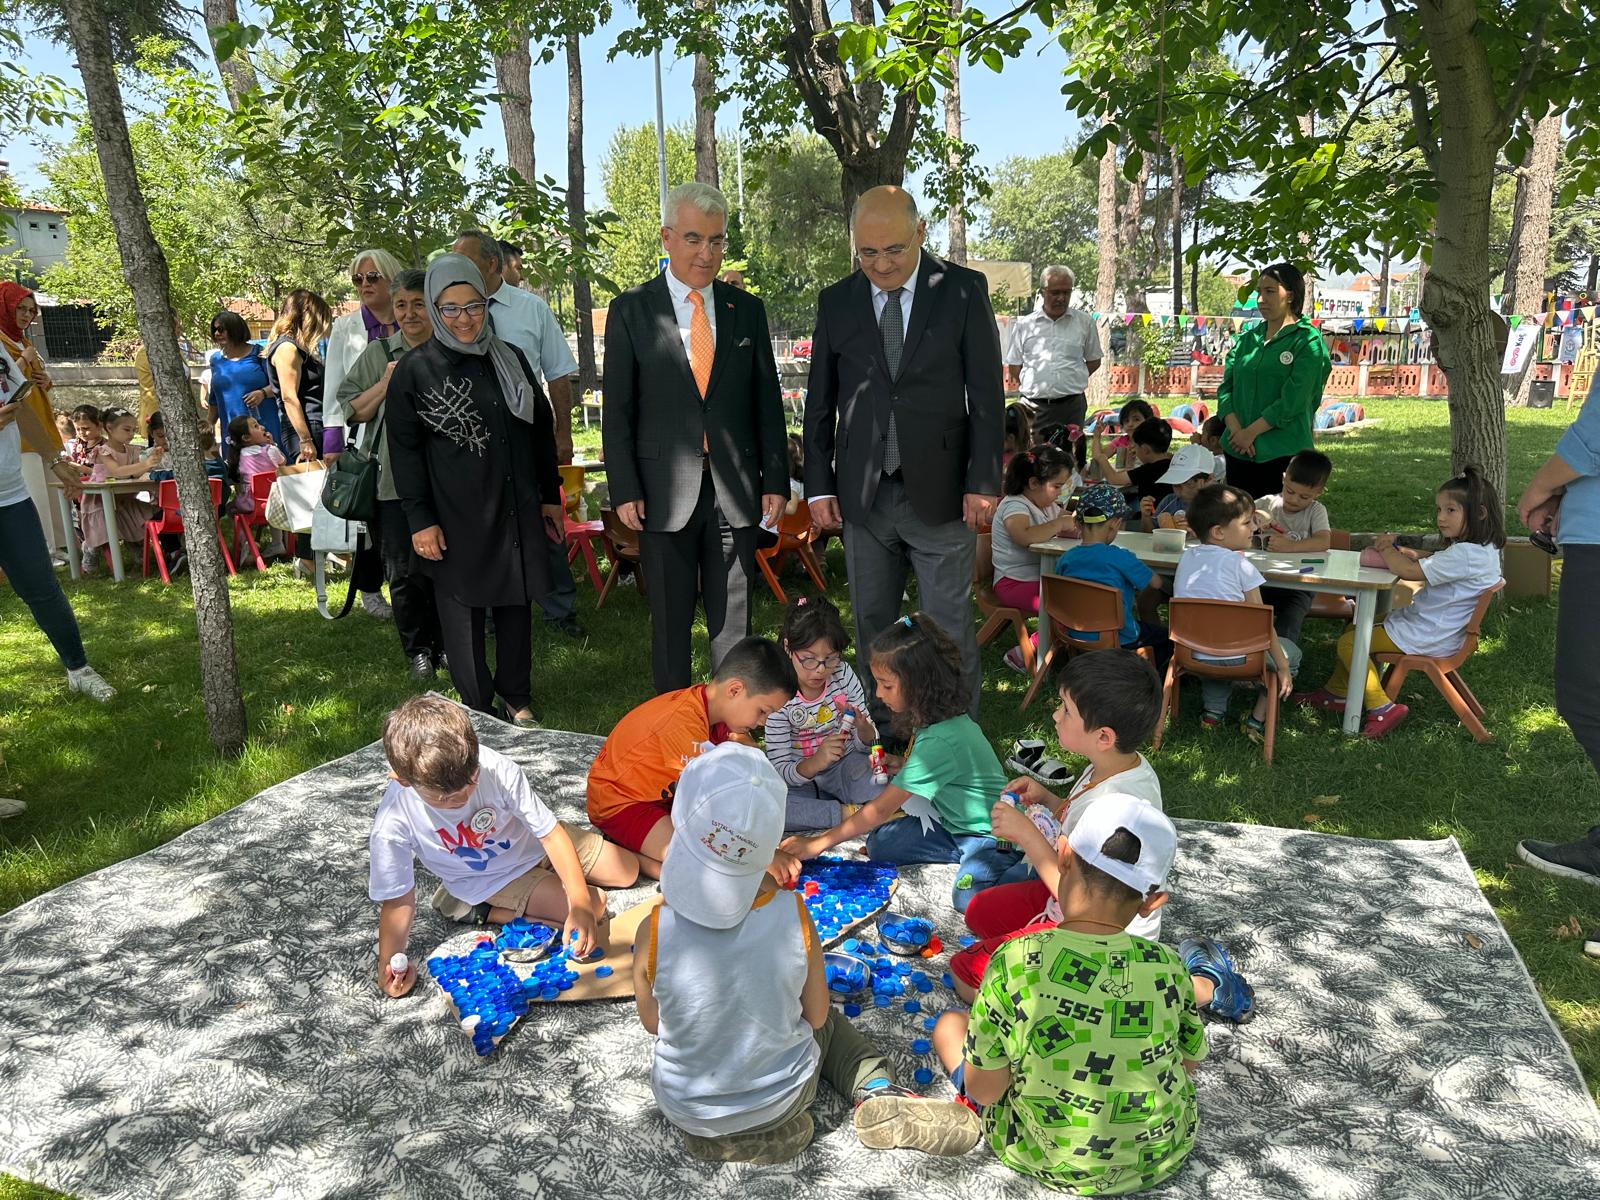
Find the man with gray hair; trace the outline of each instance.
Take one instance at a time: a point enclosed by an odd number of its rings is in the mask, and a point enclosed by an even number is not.
[[[712,671],[729,648],[751,632],[749,593],[759,524],[774,527],[789,497],[787,443],[779,383],[764,306],[758,297],[717,279],[727,243],[727,203],[717,188],[688,182],[669,192],[661,240],[669,261],[666,271],[618,296],[607,311],[603,383],[603,442],[612,502],[619,520],[641,533],[641,561],[651,611],[653,680],[658,693],[688,687],[693,680],[691,638],[697,595],[704,602]]]
[[[1033,411],[1034,442],[1044,442],[1069,425],[1081,428],[1088,414],[1086,393],[1089,378],[1101,365],[1103,353],[1097,325],[1087,312],[1069,307],[1075,281],[1072,270],[1064,265],[1045,266],[1040,276],[1041,307],[1014,321],[1005,361],[1007,388],[1018,389]],[[1084,440],[1079,439],[1075,451],[1080,469],[1086,461]]]

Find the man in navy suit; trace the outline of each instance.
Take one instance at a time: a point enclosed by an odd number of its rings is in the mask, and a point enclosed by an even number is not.
[[[805,413],[805,488],[817,527],[842,526],[858,650],[865,654],[874,636],[897,619],[909,571],[917,575],[920,608],[941,625],[960,647],[975,717],[981,680],[971,599],[976,530],[990,520],[1001,490],[1003,388],[1000,346],[984,275],[938,259],[921,249],[926,228],[909,193],[886,185],[862,193],[853,212],[852,233],[860,270],[823,290],[819,300]]]
[[[703,598],[713,671],[727,649],[750,633],[749,591],[759,522],[774,526],[789,497],[786,431],[778,378],[764,306],[758,297],[716,279],[726,246],[726,200],[711,186],[688,182],[670,191],[661,239],[670,263],[666,271],[617,297],[607,313],[603,389],[603,441],[611,501],[620,520],[641,533],[641,560],[651,611],[653,677],[658,693],[683,688],[692,683],[691,632],[697,595]]]

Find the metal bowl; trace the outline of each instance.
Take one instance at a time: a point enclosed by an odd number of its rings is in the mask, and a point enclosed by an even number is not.
[[[834,986],[834,981],[829,981],[828,990],[830,998],[841,999],[849,999],[860,996],[870,991],[874,974],[868,963],[855,955],[840,951],[829,951],[824,954],[825,972],[829,966],[857,974],[861,982],[859,986],[848,990],[842,990]]]
[[[893,954],[902,957],[919,957],[932,939],[933,935],[932,923],[923,918],[916,918],[890,911],[885,911],[876,917],[874,922],[879,938],[884,946]],[[929,938],[919,943],[898,938],[892,935],[885,929],[885,925],[896,925],[913,920],[921,922],[929,926]]]

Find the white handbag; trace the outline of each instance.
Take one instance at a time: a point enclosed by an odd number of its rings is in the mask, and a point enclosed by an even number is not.
[[[324,481],[324,471],[319,463],[312,468],[279,474],[270,492],[266,510],[267,523],[277,529],[300,534],[311,532],[313,527],[313,514],[317,507]]]

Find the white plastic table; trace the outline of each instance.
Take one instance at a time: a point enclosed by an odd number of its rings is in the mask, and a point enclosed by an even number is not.
[[[119,582],[125,580],[125,572],[116,520],[116,496],[121,495],[153,494],[158,485],[147,479],[127,479],[96,482],[85,482],[81,485],[86,499],[98,495],[102,504],[107,527],[113,578]],[[55,494],[68,545],[68,567],[72,579],[79,579],[82,573],[80,543],[72,521],[71,504],[61,483],[52,477],[46,480],[51,491]]]
[[[1398,576],[1384,568],[1362,567],[1351,573],[1329,573],[1326,552],[1289,553],[1274,551],[1248,551],[1247,556],[1272,586],[1289,590],[1354,597],[1356,607],[1352,661],[1358,666],[1352,671],[1346,694],[1342,728],[1347,735],[1359,734],[1362,714],[1365,676],[1360,664],[1367,662],[1379,594],[1391,590]],[[1132,552],[1143,563],[1163,576],[1174,576],[1182,552],[1156,551],[1152,545],[1153,534],[1125,530],[1117,536],[1115,544]],[[1082,543],[1069,539],[1054,539],[1033,545],[1032,550],[1052,560]],[[1039,623],[1039,647],[1041,656],[1049,646],[1052,634],[1049,620],[1041,604]],[[1047,567],[1041,573],[1041,591],[1043,575],[1055,573]]]

